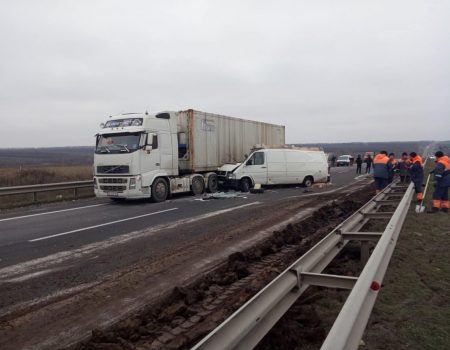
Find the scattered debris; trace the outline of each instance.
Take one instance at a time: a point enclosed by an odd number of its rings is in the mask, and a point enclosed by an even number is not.
[[[246,195],[240,192],[232,191],[228,191],[230,192],[225,192],[207,193],[203,194],[202,198],[200,199],[195,199],[197,200],[204,201],[202,200],[220,199],[239,198],[245,198],[246,200],[247,196]]]

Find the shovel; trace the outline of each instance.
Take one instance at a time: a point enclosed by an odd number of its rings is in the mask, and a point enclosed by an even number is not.
[[[431,172],[428,176],[425,187],[423,194],[423,198],[420,202],[420,204],[417,204],[415,210],[416,213],[423,213],[425,210],[425,206],[423,204],[424,198],[425,198],[428,186],[431,175]]]

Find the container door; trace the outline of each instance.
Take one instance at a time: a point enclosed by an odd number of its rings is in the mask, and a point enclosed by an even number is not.
[[[263,185],[267,184],[267,163],[266,158],[264,152],[254,152],[251,157],[247,161],[243,173],[250,175],[253,179],[255,183],[261,184]]]

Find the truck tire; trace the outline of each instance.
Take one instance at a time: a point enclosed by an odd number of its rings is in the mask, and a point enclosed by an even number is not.
[[[216,174],[211,174],[208,178],[208,192],[210,193],[214,193],[218,191],[218,178]]]
[[[152,201],[155,202],[164,202],[167,198],[169,191],[168,185],[167,181],[163,178],[157,178],[153,183],[151,187],[151,193]]]
[[[199,176],[196,176],[192,179],[191,190],[194,195],[199,195],[203,193],[205,188],[205,183],[203,177]]]
[[[251,187],[251,183],[249,179],[247,178],[245,178],[241,180],[240,185],[240,190],[243,192],[249,192],[249,191]]]
[[[310,187],[312,186],[314,182],[312,177],[311,176],[307,176],[307,178],[306,176],[303,182],[304,187]]]

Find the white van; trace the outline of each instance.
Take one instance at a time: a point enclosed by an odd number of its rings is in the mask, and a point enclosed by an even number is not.
[[[236,188],[246,192],[256,184],[267,185],[292,184],[303,184],[306,188],[317,182],[329,182],[329,177],[327,157],[323,151],[313,151],[290,149],[262,149],[254,152],[242,163],[234,164],[227,164],[218,169],[219,184],[228,187]]]

